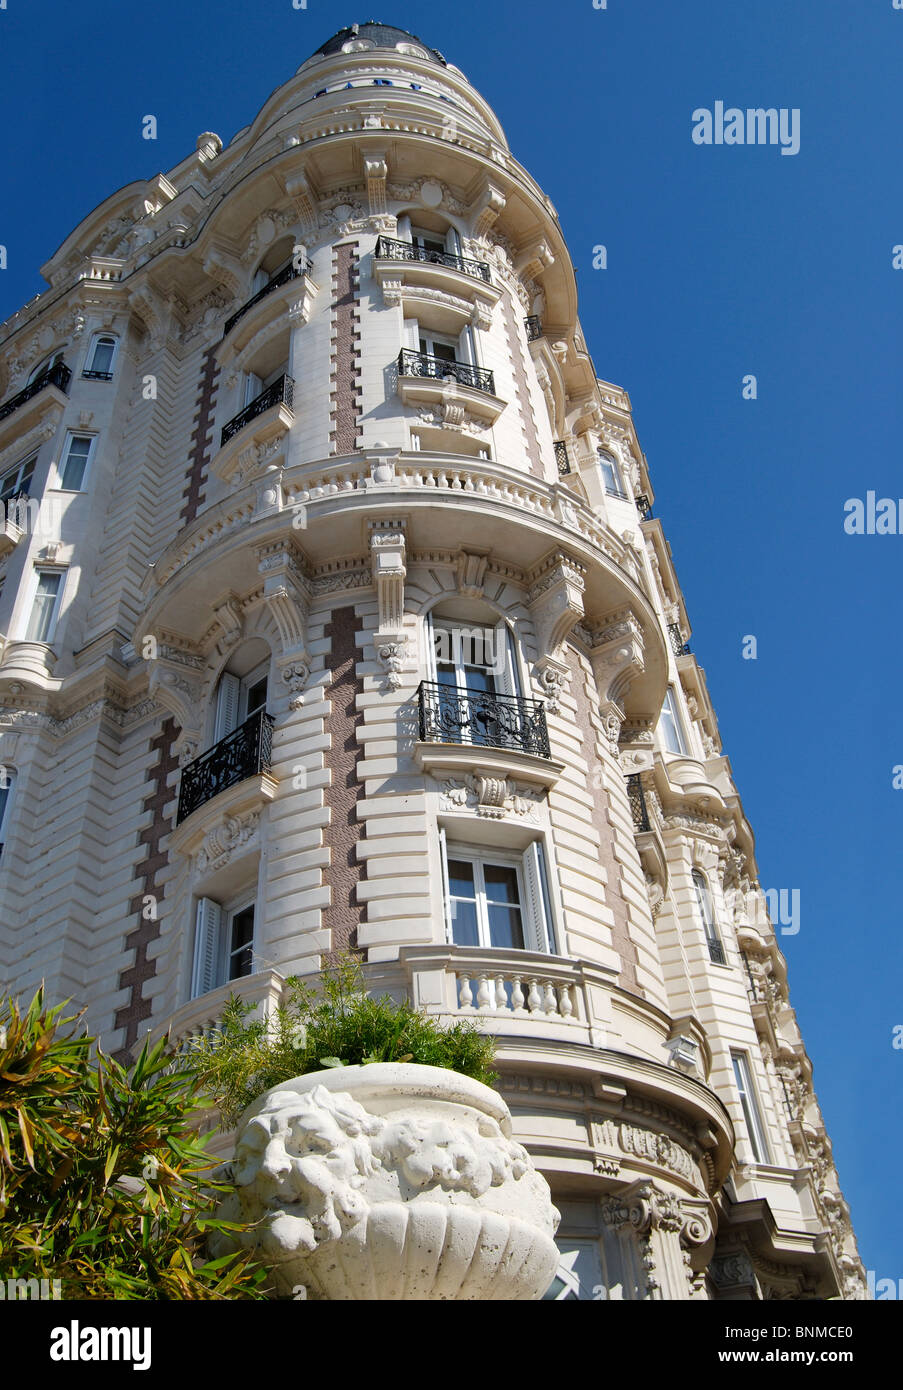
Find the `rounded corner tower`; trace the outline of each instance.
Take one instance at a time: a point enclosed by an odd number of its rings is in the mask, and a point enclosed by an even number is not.
[[[290,975],[312,975],[343,952],[357,953],[369,982],[445,1020],[471,1019],[496,1038],[500,1089],[562,1215],[560,1274],[548,1297],[635,1299],[863,1298],[866,1286],[757,873],[752,841],[707,691],[625,390],[598,378],[579,325],[574,272],[552,203],[511,154],[493,110],[441,54],[407,31],[370,20],[328,38],[227,146],[209,131],[174,170],[120,189],[80,224],[43,268],[49,287],[0,328],[0,766],[0,947],[11,987],[76,1000],[107,1047],[127,1057],[146,1031],[181,1039],[214,1023],[230,993],[271,1009]]]

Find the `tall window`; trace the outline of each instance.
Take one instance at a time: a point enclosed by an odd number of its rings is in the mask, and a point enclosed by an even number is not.
[[[82,489],[88,464],[94,444],[94,436],[80,435],[70,435],[67,441],[66,451],[61,471],[61,488],[65,490],[78,491]]]
[[[2,854],[3,847],[7,840],[11,821],[12,802],[16,775],[14,771],[0,764],[0,854]]]
[[[676,698],[673,688],[669,686],[667,690],[659,722],[659,729],[666,748],[670,753],[686,755],[687,749],[686,742]]]
[[[445,842],[444,830],[441,834],[448,938],[455,945],[506,950],[552,951],[551,913],[542,845],[534,841],[522,854]]]
[[[31,384],[46,374],[54,366],[59,362],[63,360],[63,354],[62,349],[48,355],[32,368],[27,379],[27,384]]]
[[[438,687],[438,715],[440,725],[458,741],[493,747],[517,745],[524,735],[525,711],[519,699],[520,691],[512,640],[506,625],[465,624],[444,618],[432,618],[431,624],[435,678]]]
[[[11,498],[19,496],[28,496],[38,454],[32,454],[4,472],[0,477],[0,503],[5,503]]]
[[[698,911],[704,928],[710,957],[713,962],[720,964],[726,964],[724,949],[717,930],[711,893],[706,877],[699,870],[694,870],[692,875]]]
[[[50,643],[53,639],[57,620],[63,580],[63,572],[59,570],[37,570],[37,586],[31,615],[24,640],[42,643]]]
[[[763,1122],[754,1089],[747,1054],[740,1052],[731,1052],[734,1073],[754,1160],[758,1163],[770,1163],[770,1157]]]
[[[265,661],[243,677],[224,671],[218,684],[213,734],[213,743],[218,742],[258,711],[267,707],[269,661]]]
[[[599,449],[597,454],[606,492],[611,495],[621,498],[626,498],[626,493],[624,488],[618,463],[613,455],[606,451]]]
[[[90,378],[104,380],[111,380],[113,376],[113,364],[116,353],[117,341],[113,335],[103,334],[95,337],[88,360],[88,364],[83,375]]]
[[[191,989],[191,997],[195,998],[232,981],[250,975],[253,971],[253,946],[255,915],[255,904],[246,902],[240,906],[225,907],[211,898],[203,897],[197,902]]]

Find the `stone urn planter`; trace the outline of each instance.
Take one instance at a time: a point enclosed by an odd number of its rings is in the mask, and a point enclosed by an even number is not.
[[[535,1300],[541,1298],[554,1276],[559,1257],[553,1238],[559,1220],[547,1184],[523,1147],[511,1139],[511,1116],[503,1099],[488,1086],[450,1070],[413,1064],[375,1064],[325,1070],[295,1078],[265,1092],[244,1114],[238,1126],[235,1155],[225,1172],[236,1188],[219,1206],[221,1219],[258,1223],[253,1231],[210,1239],[214,1256],[244,1246],[271,1268],[277,1296],[333,1300]]]

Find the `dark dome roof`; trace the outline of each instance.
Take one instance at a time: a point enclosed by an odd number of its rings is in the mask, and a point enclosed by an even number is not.
[[[319,48],[313,56],[323,55],[325,56],[341,52],[344,44],[355,39],[369,40],[375,47],[394,49],[398,43],[411,43],[421,46],[435,60],[442,64],[447,65],[443,56],[436,50],[430,48],[414,35],[400,28],[374,21],[368,21],[341,29]]]

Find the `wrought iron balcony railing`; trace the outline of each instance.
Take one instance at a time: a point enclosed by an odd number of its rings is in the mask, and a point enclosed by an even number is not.
[[[708,944],[709,955],[712,962],[722,965],[726,964],[726,958],[723,944],[718,940],[710,938]]]
[[[88,380],[93,380],[112,381],[114,374],[110,371],[91,369],[84,369],[81,374],[82,378]]]
[[[419,735],[422,742],[459,744],[512,750],[546,758],[551,756],[543,702],[530,699],[478,692],[423,681],[418,690],[419,718]]]
[[[613,482],[606,482],[605,489],[607,495],[623,500],[627,500],[627,494],[619,483]]]
[[[195,810],[222,791],[248,778],[270,770],[271,765],[273,718],[263,710],[259,710],[211,748],[183,768],[182,772],[176,825],[180,824]]]
[[[225,323],[223,335],[225,338],[245,314],[277,288],[293,279],[311,272],[311,263],[307,260],[298,268],[291,262],[278,272],[254,295],[239,308]]]
[[[641,520],[646,521],[652,519],[652,506],[648,497],[646,494],[638,494],[634,499],[637,509],[640,514]]]
[[[668,629],[669,637],[674,655],[678,657],[684,655],[690,654],[690,644],[684,640],[679,624],[674,623],[668,625]]]
[[[525,318],[524,322],[528,340],[533,341],[537,340],[543,337],[543,329],[540,317],[536,315],[532,315]]]
[[[64,362],[60,361],[55,363],[45,372],[12,397],[0,407],[0,421],[6,418],[49,385],[55,386],[65,394],[68,394],[68,389],[71,378],[71,371]]]
[[[399,240],[380,235],[377,241],[375,256],[379,258],[443,265],[490,284],[490,269],[487,263],[466,258],[450,252],[424,248],[403,240]]]
[[[495,395],[493,371],[469,364],[445,359],[410,349],[402,349],[398,358],[398,371],[400,376],[427,378],[442,380],[451,376],[461,385]]]
[[[570,474],[571,470],[568,449],[565,441],[559,440],[554,442],[554,450],[559,476],[565,476]]]
[[[626,781],[627,783],[628,796],[635,832],[648,832],[651,828],[645,796],[639,773],[628,774]]]
[[[222,428],[221,448],[249,423],[274,405],[281,403],[292,409],[294,381],[289,375],[284,374],[268,387]]]

